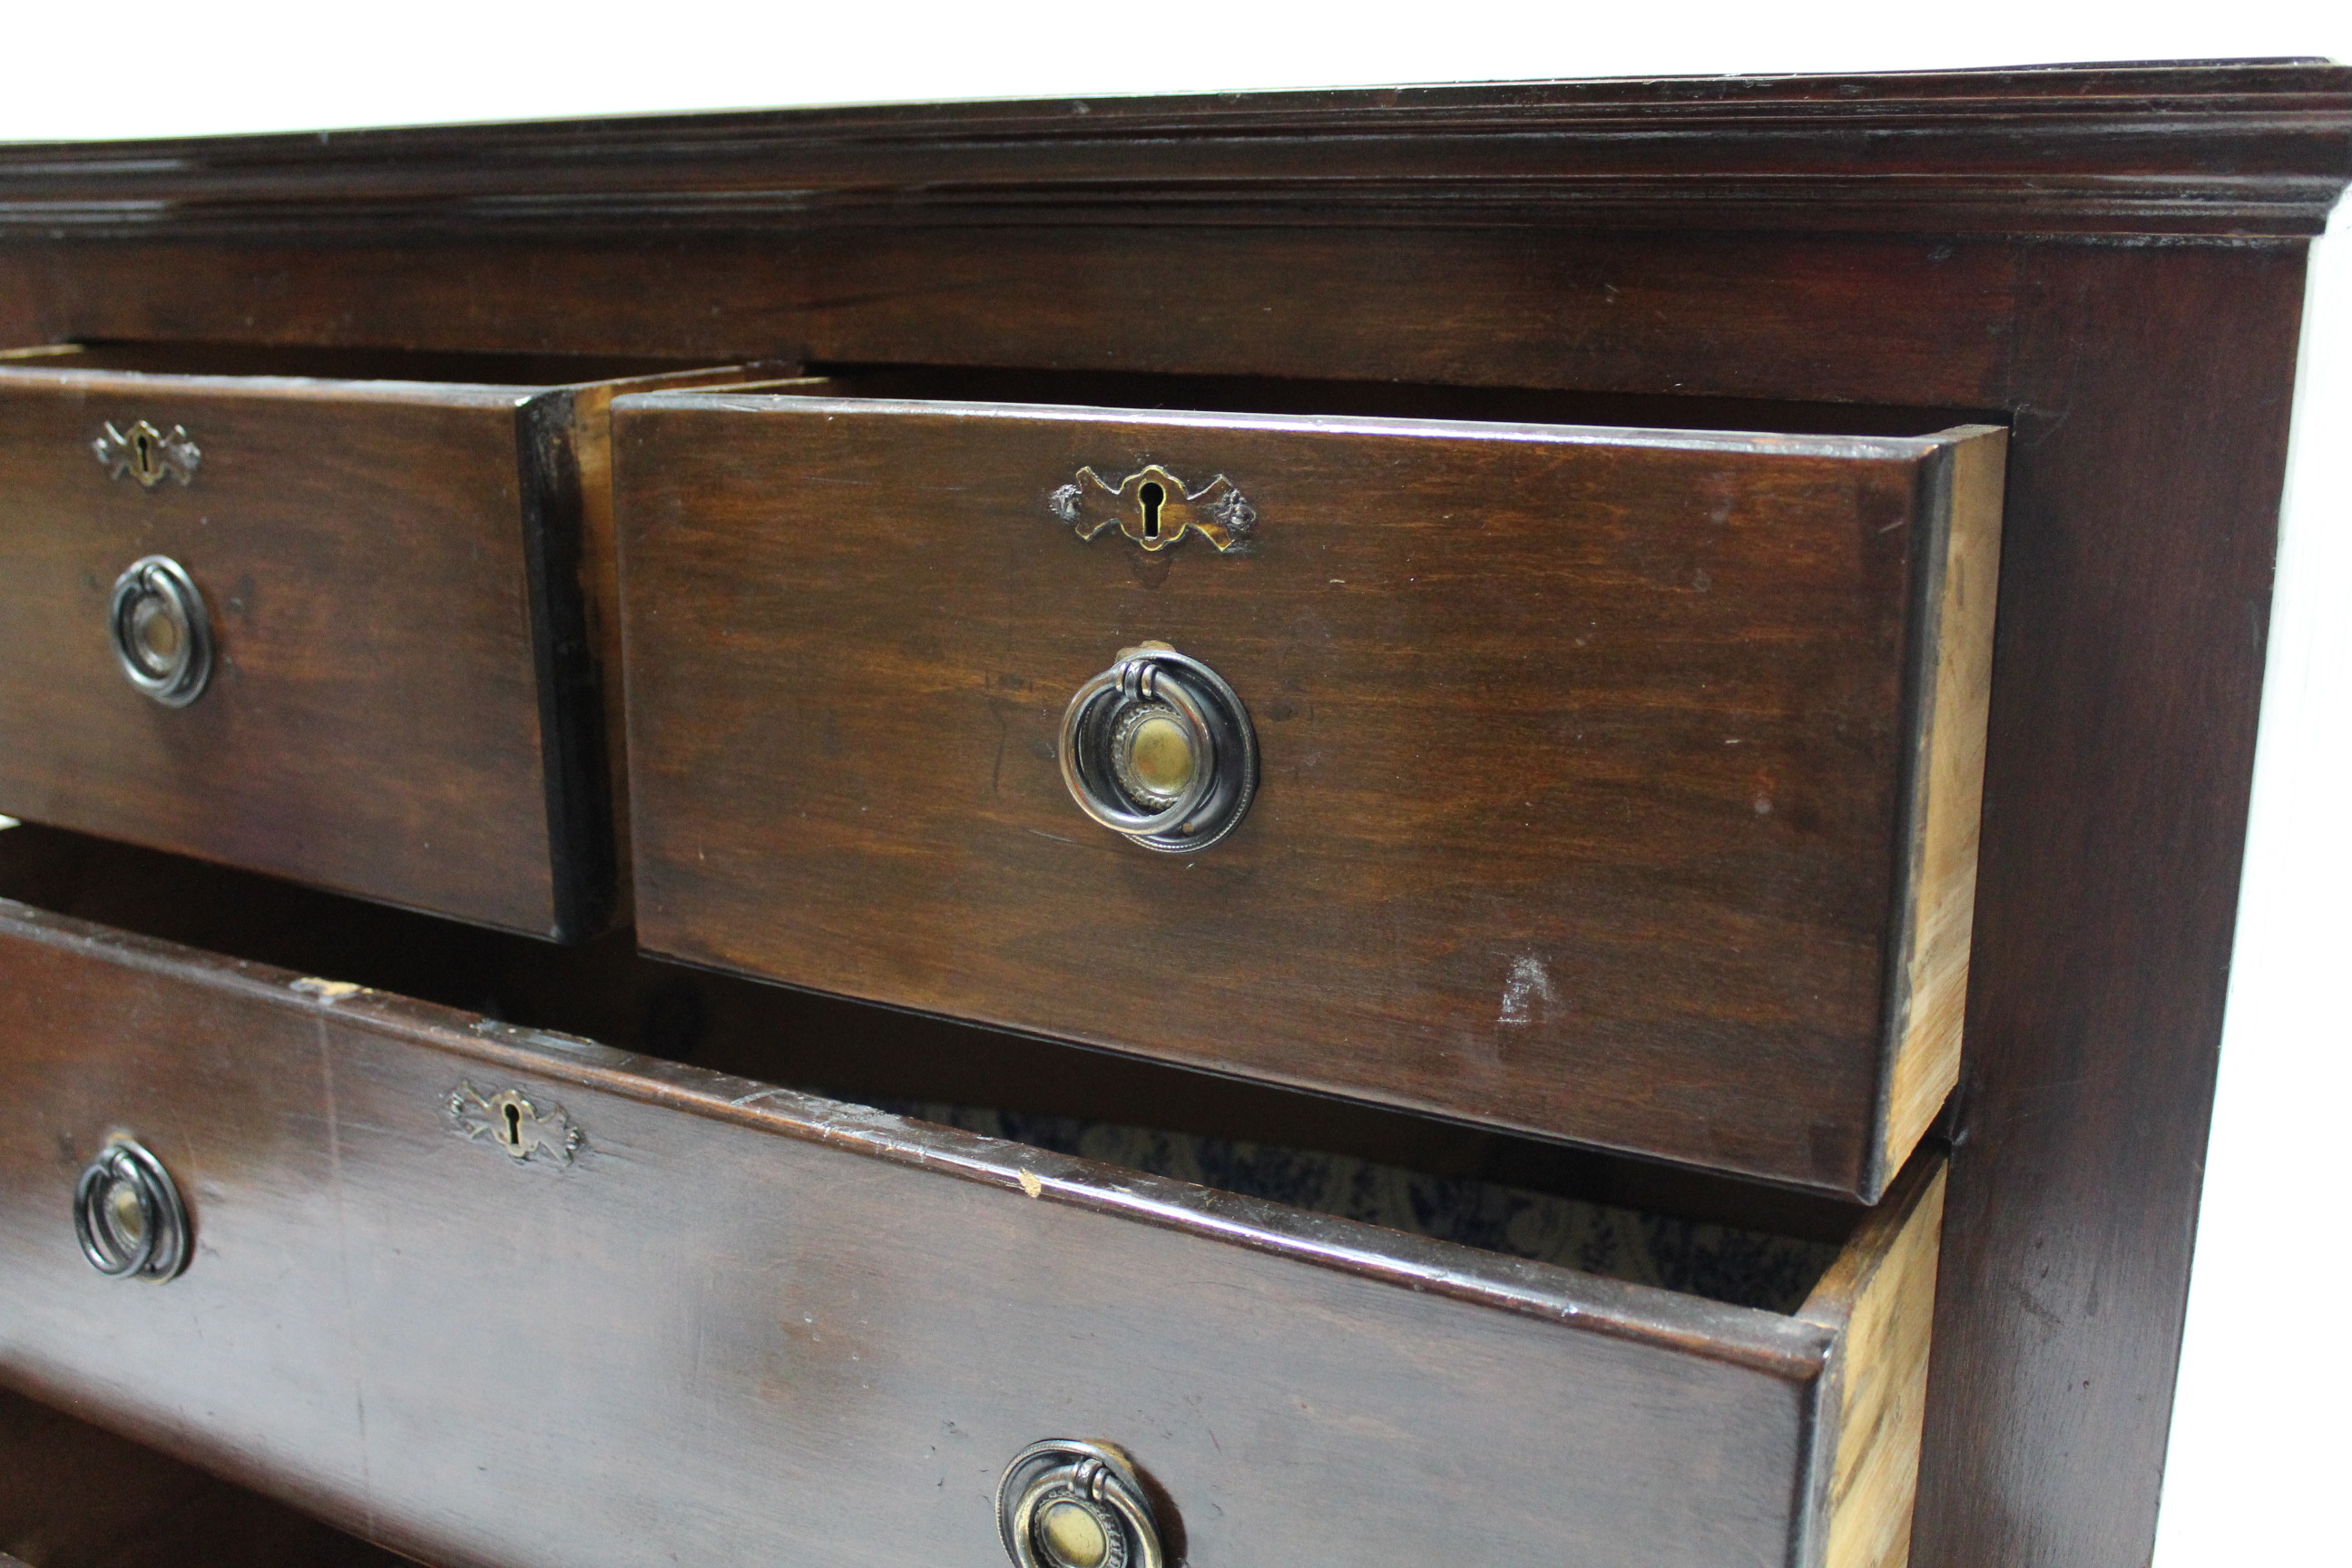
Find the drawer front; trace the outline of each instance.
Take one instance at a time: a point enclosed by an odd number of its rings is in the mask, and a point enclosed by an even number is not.
[[[1463,1118],[1869,1196],[1896,1170],[1953,1081],[1966,967],[2001,458],[1998,432],[1849,441],[675,395],[621,400],[615,421],[640,941],[691,962]],[[1071,696],[1126,649],[1156,640],[1199,659],[1231,685],[1255,731],[1257,792],[1232,835],[1198,852],[1162,854],[1099,827],[1076,808],[1059,758]],[[1135,513],[1149,483],[1165,500],[1157,539]],[[1219,501],[1248,531],[1214,534]]]
[[[0,915],[0,1376],[435,1562],[581,1567],[684,1560],[915,1565],[998,1563],[995,1490],[1007,1463],[1034,1440],[1080,1437],[1123,1447],[1157,1489],[1173,1560],[1423,1568],[1476,1542],[1480,1562],[1586,1567],[1897,1562],[1915,1463],[1940,1177],[1909,1178],[1795,1317],[1721,1305],[1226,1195],[140,941],[5,904]],[[192,1212],[193,1258],[169,1281],[103,1278],[80,1253],[68,1215],[83,1163],[124,1134],[158,1157]],[[512,1158],[480,1108],[514,1090],[546,1142]]]
[[[0,812],[218,860],[395,903],[540,934],[596,924],[612,901],[611,839],[598,701],[542,668],[533,623],[558,629],[566,617],[533,583],[566,595],[576,624],[579,592],[537,579],[577,530],[577,482],[565,501],[564,442],[532,438],[550,410],[521,390],[85,374],[0,376],[0,531],[8,541],[0,613]],[[209,679],[184,707],[152,700],[124,675],[109,626],[119,575],[152,555],[180,563],[201,598],[213,645]],[[143,424],[161,437],[184,431],[199,460],[142,483],[135,460],[110,476],[93,446]]]

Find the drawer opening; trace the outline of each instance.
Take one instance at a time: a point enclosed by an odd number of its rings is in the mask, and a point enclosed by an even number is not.
[[[130,341],[99,342],[0,349],[0,370],[88,371],[159,375],[415,383],[497,386],[541,387],[670,376],[709,367],[713,361],[592,354],[432,351],[289,345]]]
[[[1330,1151],[1093,1120],[931,1101],[876,1098],[877,1108],[993,1138],[1399,1231],[1787,1316],[1802,1307],[1841,1252],[1841,1242],[1729,1224],[1460,1175],[1443,1175]],[[854,1091],[819,1090],[856,1100]]]
[[[635,954],[629,931],[573,950],[491,933],[144,849],[30,825],[0,833],[0,896],[138,932],[394,993],[1065,1154],[1492,1252],[1783,1315],[1798,1312],[1870,1210],[1856,1205],[1389,1110],[688,968]]]
[[[811,364],[803,378],[757,389],[824,396],[1244,414],[1334,416],[1810,435],[1921,437],[1964,424],[2007,424],[2006,411],[1800,402],[1694,395],[1295,378],[873,364]]]

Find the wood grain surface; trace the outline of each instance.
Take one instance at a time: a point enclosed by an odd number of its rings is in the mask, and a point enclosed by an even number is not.
[[[1164,227],[1058,222],[870,229],[808,223],[678,242],[632,232],[514,237],[389,230],[368,247],[308,246],[281,236],[240,243],[42,241],[1,241],[0,306],[9,341],[215,342],[631,354],[1232,374],[1824,399],[1978,411],[1997,406],[2013,310],[2011,247],[1904,237],[1752,237],[1733,247],[1712,236],[1327,228],[1305,215],[1294,227],[1187,228],[1174,267]],[[176,280],[169,290],[142,285],[156,274]]]
[[[1330,224],[1690,228],[1696,204],[1716,231],[2308,236],[2318,232],[2341,181],[2352,72],[2322,59],[2084,65],[1852,76],[1561,81],[843,108],[95,144],[0,153],[0,232],[139,238],[163,232],[246,237],[296,229],[320,237],[381,230],[709,231],[805,222],[1020,228],[1041,212],[1061,226],[1144,220],[1193,228],[1284,222],[1304,210]]]
[[[1472,1538],[1492,1562],[1634,1565],[1818,1562],[1833,1522],[1805,1507],[1842,1324],[1707,1302],[1152,1179],[367,992],[121,936],[12,903],[0,915],[0,1086],[21,1112],[0,1135],[0,1375],[430,1561],[508,1566],[668,1562],[673,1554],[907,1564],[993,1559],[992,1485],[1011,1455],[1044,1436],[1101,1437],[1128,1447],[1171,1503],[1190,1560],[1420,1564]],[[81,1163],[115,1131],[136,1134],[172,1169],[195,1215],[194,1261],[166,1287],[101,1279],[78,1255],[63,1203]],[[520,1089],[583,1131],[572,1163],[522,1162],[454,1128],[448,1100],[458,1086]]]
[[[615,407],[641,942],[653,951],[807,985],[1670,1158],[1874,1196],[1885,1181],[1882,1064],[1916,1047],[1895,1035],[1912,868],[1896,847],[1920,828],[1933,778],[1905,798],[1914,737],[1914,597],[1940,592],[1948,509],[1938,440],[1807,439],[720,396],[625,399]],[[1198,856],[1130,847],[1077,813],[1054,760],[1067,695],[1125,647],[1151,638],[1208,661],[1240,691],[1259,731],[1261,787],[1238,833]],[[1117,478],[1152,460],[1196,489],[1226,475],[1259,512],[1249,554],[1219,555],[1196,539],[1148,556],[1114,531],[1083,541],[1045,502],[1084,465]],[[1980,668],[1991,625],[1981,616],[1945,628],[1979,642],[1959,662]]]
[[[1958,1077],[1962,1044],[1979,840],[1985,741],[1998,592],[2002,492],[2009,434],[2005,429],[1955,447],[1933,476],[1934,506],[1947,517],[1941,556],[1922,561],[1913,640],[1913,752],[1907,760],[1905,868],[1900,909],[1890,940],[1889,1058],[1883,1082],[1881,1169],[1894,1171],[1940,1111]]]
[[[1604,1205],[1827,1242],[1843,1241],[1858,1221],[1853,1202],[1433,1118],[873,1005],[657,960],[636,951],[627,931],[573,946],[492,932],[246,872],[31,824],[0,834],[0,896],[134,932],[595,1039],[634,1052],[861,1102],[943,1102],[1030,1116],[1124,1124],[1330,1154]]]
[[[1904,1568],[1910,1559],[1915,1497],[1924,1421],[1937,1256],[1946,1194],[1946,1172],[1941,1163],[1922,1161],[1906,1170],[1904,1183],[1864,1225],[1799,1315],[1839,1327],[1841,1337],[1831,1372],[1833,1435],[1823,1438],[1830,1459],[1814,1476],[1825,1518],[1823,1568]]]
[[[2031,254],[2014,395],[2019,410],[2009,482],[1969,1017],[1919,1517],[1920,1568],[1970,1568],[1980,1562],[2139,1565],[2151,1552],[2232,945],[2305,273],[2299,249],[2200,248],[2168,256],[2050,246]],[[2032,1500],[2020,1511],[1987,1508],[1989,1496]]]
[[[129,158],[120,143],[10,152],[0,180],[0,342],[151,339],[1080,368],[1896,404],[2014,417],[1969,1023],[1915,1556],[1923,1568],[2141,1568],[2151,1548],[2228,964],[2303,272],[2303,247],[2352,174],[2352,71],[2310,61],[1863,78],[1608,82],[1102,104],[993,105],[181,142]],[[973,1068],[948,1026],[800,996],[793,1005],[839,1032],[823,1050],[780,1032],[774,1048],[953,1079]],[[490,967],[483,949],[448,942],[379,959],[454,985]],[[544,1017],[654,973],[616,963],[530,993]],[[1111,1073],[1110,1059],[1028,1044],[1033,1062],[1047,1092]],[[1157,1087],[1204,1117],[1263,1102],[1181,1074]],[[257,947],[310,940],[226,911]],[[764,1016],[713,977],[714,1018]],[[1420,1121],[1423,1145],[1471,1135]]]
[[[575,939],[610,928],[620,911],[602,641],[614,635],[610,527],[584,528],[580,449],[602,470],[605,393],[288,375],[325,366],[267,353],[98,352],[0,360],[0,528],[10,541],[10,570],[0,582],[0,722],[12,739],[0,756],[0,809],[510,929]],[[146,553],[167,553],[189,570],[206,601],[218,647],[212,684],[190,708],[166,710],[135,691],[117,669],[105,626],[115,574]],[[110,480],[89,450],[101,425],[188,427],[205,454],[194,483]],[[690,384],[708,376],[673,374],[632,384]],[[351,374],[419,370],[356,362]],[[238,374],[184,374],[211,361]]]
[[[0,373],[0,513],[13,567],[0,582],[0,721],[12,739],[0,759],[0,806],[12,816],[104,833],[510,928],[546,933],[556,922],[517,454],[521,391],[225,380],[9,367]],[[205,694],[184,710],[163,709],[131,688],[117,667],[107,632],[108,600],[118,573],[149,552],[168,554],[186,567],[205,597],[216,637],[215,670]],[[110,481],[89,451],[100,425],[140,419],[188,428],[205,453],[194,484]]]

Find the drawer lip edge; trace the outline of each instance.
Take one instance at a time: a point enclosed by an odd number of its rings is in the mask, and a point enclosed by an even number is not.
[[[930,416],[1065,424],[1135,425],[1203,430],[1266,430],[1363,437],[1428,438],[1694,450],[1782,458],[1903,463],[1920,461],[1949,445],[1957,433],[1977,428],[1967,424],[1918,436],[1797,434],[1754,430],[1442,418],[1358,414],[1313,414],[1131,407],[1103,405],[812,395],[785,393],[667,390],[622,393],[612,401],[614,418],[643,413],[751,416],[788,414]]]
[[[1592,1275],[1088,1161],[626,1051],[572,1037],[503,1023],[427,1002],[204,952],[0,898],[0,941],[19,940],[186,984],[215,988],[270,1005],[324,1015],[454,1057],[989,1185],[1423,1292],[1742,1367],[1801,1386],[1814,1383],[1826,1369],[1841,1331],[1835,1325]]]
[[[258,403],[320,403],[516,408],[560,386],[496,383],[142,371],[13,363],[0,359],[0,387],[22,394],[42,392],[127,396],[144,392],[212,397],[231,397]]]

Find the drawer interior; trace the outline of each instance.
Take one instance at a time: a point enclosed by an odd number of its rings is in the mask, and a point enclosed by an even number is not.
[[[1368,1106],[688,968],[635,953],[628,932],[573,949],[485,933],[251,874],[29,824],[0,834],[0,896],[152,936],[588,1037],[608,1045],[1262,1200],[1784,1315],[1798,1311],[1869,1210],[1856,1204]]]

